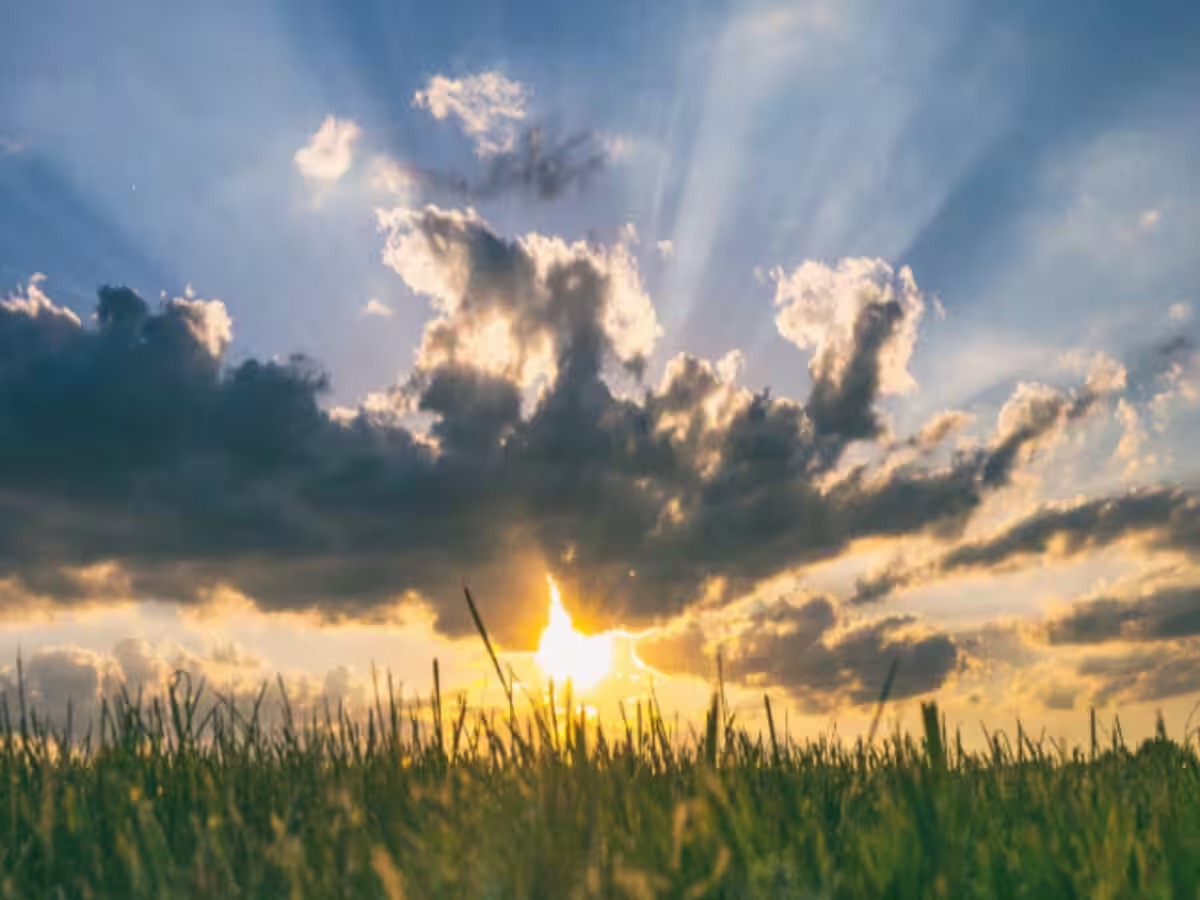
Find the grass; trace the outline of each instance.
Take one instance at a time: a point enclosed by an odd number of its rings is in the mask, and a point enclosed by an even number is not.
[[[420,898],[725,897],[1200,897],[1200,761],[1195,747],[1160,736],[1132,752],[1117,732],[1108,745],[1072,750],[994,734],[985,752],[968,752],[942,727],[934,705],[923,706],[924,733],[842,743],[780,739],[768,700],[765,734],[737,728],[716,691],[702,734],[674,734],[652,698],[609,724],[562,712],[575,704],[517,697],[497,664],[510,704],[499,712],[443,703],[435,662],[435,694],[424,701],[402,702],[387,684],[361,719],[328,707],[297,722],[277,686],[278,722],[264,724],[268,687],[248,706],[225,701],[179,677],[158,697],[120,695],[104,702],[94,728],[81,735],[49,725],[18,698],[0,702],[0,897]]]

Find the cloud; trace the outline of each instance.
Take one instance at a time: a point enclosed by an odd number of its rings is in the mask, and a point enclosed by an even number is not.
[[[328,115],[306,145],[297,150],[293,158],[298,170],[308,180],[335,182],[349,170],[353,160],[354,146],[361,132],[357,124],[351,120],[338,118]]]
[[[531,234],[509,240],[474,213],[428,208],[381,213],[385,262],[434,307],[409,378],[396,393],[353,412],[321,409],[329,378],[307,358],[229,361],[229,318],[218,302],[174,298],[152,308],[128,288],[101,288],[96,318],[87,325],[46,298],[39,285],[0,306],[0,540],[0,578],[11,610],[27,601],[72,605],[119,597],[202,605],[223,592],[239,593],[264,610],[309,610],[330,618],[386,616],[418,599],[434,611],[440,631],[457,635],[472,628],[457,587],[465,575],[474,584],[491,628],[511,646],[527,642],[545,603],[544,572],[586,581],[599,624],[664,621],[701,603],[720,606],[767,577],[838,556],[854,541],[956,536],[988,495],[1005,487],[1024,460],[1096,402],[1091,392],[1018,391],[993,434],[937,463],[924,457],[882,465],[840,465],[848,436],[814,411],[818,404],[748,391],[732,383],[738,366],[682,355],[670,362],[660,383],[618,396],[609,382],[634,383],[659,334],[657,319],[628,249]],[[873,328],[855,328],[840,352],[850,361],[879,358],[890,345]],[[387,408],[389,402],[429,417],[418,433]],[[865,642],[894,643],[909,626],[894,623]]]
[[[0,692],[12,715],[17,711],[22,685],[27,706],[40,720],[61,728],[70,719],[77,737],[97,728],[101,700],[113,701],[124,691],[133,700],[140,696],[144,703],[164,696],[173,681],[178,691],[201,691],[196,720],[204,721],[214,706],[232,703],[244,714],[257,707],[260,723],[269,728],[282,722],[284,709],[277,685],[281,676],[293,717],[299,720],[322,711],[325,703],[361,709],[371,696],[368,683],[347,666],[339,666],[322,675],[293,672],[278,676],[257,657],[235,642],[219,643],[200,653],[170,641],[152,642],[137,636],[119,639],[108,654],[72,645],[40,647],[23,660],[20,674],[15,663],[0,667]],[[264,684],[270,689],[260,698],[259,692]]]
[[[73,647],[51,647],[41,649],[28,660],[24,667],[26,698],[54,722],[65,722],[68,716],[68,706],[75,721],[85,720],[90,717],[99,698],[109,668],[103,658],[89,651]],[[0,691],[8,696],[8,705],[10,712],[15,708],[18,685],[11,672],[0,673]]]
[[[553,200],[572,188],[583,188],[606,167],[616,145],[590,130],[565,130],[546,122],[532,122],[528,109],[529,89],[494,70],[454,80],[437,74],[413,98],[413,106],[429,111],[436,120],[454,119],[474,143],[476,156],[485,161],[485,172],[477,176],[449,170],[391,163],[391,173],[403,173],[403,179],[391,178],[392,183],[406,180],[465,202],[476,202],[515,192],[545,200]]]
[[[394,316],[394,311],[384,303],[376,298],[370,298],[361,311],[363,315],[367,316],[387,318]]]
[[[807,713],[826,713],[841,706],[877,703],[891,666],[897,665],[890,696],[897,700],[931,692],[942,686],[958,667],[961,653],[951,636],[925,628],[910,616],[892,616],[873,620],[849,621],[831,598],[815,596],[795,603],[780,599],[758,605],[736,622],[733,632],[723,639],[707,640],[702,628],[694,622],[645,636],[636,646],[641,659],[664,671],[709,677],[714,669],[713,658],[719,646],[727,677],[742,684],[786,689]]]
[[[527,117],[528,89],[519,82],[509,79],[500,72],[490,71],[456,79],[436,74],[429,79],[424,90],[418,90],[413,97],[413,106],[429,111],[436,120],[456,119],[465,134],[474,140],[477,155],[481,157],[497,156],[513,150],[517,140],[519,124]]]
[[[922,451],[929,451],[942,445],[948,438],[966,428],[974,418],[969,414],[960,410],[947,410],[937,414],[926,423],[909,441],[909,446]]]
[[[1127,478],[1134,477],[1143,465],[1155,462],[1155,456],[1143,457],[1143,449],[1148,440],[1148,435],[1143,425],[1141,417],[1135,406],[1123,398],[1118,402],[1116,417],[1122,428],[1122,435],[1114,451],[1114,459],[1124,463],[1123,476]]]
[[[814,385],[806,407],[818,432],[836,434],[847,440],[877,437],[884,429],[873,408],[879,394],[901,393],[916,386],[907,368],[916,340],[917,328],[926,303],[909,269],[894,270],[881,259],[851,258],[840,261],[835,268],[809,260],[788,274],[776,268],[776,324],[780,334],[800,348],[813,350],[810,367]]]
[[[662,260],[669,260],[673,258],[675,253],[675,246],[672,240],[664,239],[656,242],[656,248]]]
[[[394,199],[404,203],[415,202],[421,186],[421,174],[408,165],[390,158],[381,156],[375,159],[372,166],[372,184],[375,189],[391,195]]]
[[[1088,386],[1099,395],[1123,392],[1128,384],[1128,372],[1123,364],[1104,353],[1090,354],[1078,348],[1059,354],[1059,364],[1063,369],[1072,373],[1086,375]]]
[[[47,276],[39,272],[30,277],[23,293],[19,292],[9,295],[0,301],[0,315],[8,315],[11,321],[16,322],[16,316],[21,315],[30,320],[40,320],[38,325],[45,326],[48,320],[58,319],[62,328],[79,327],[81,323],[77,315],[69,309],[56,306],[42,290],[41,285],[45,283]],[[57,326],[50,324],[48,331],[55,331]]]
[[[1141,213],[1138,219],[1138,228],[1142,231],[1147,231],[1151,230],[1157,226],[1161,219],[1161,211],[1157,209],[1147,209]]]
[[[473,183],[467,180],[449,179],[442,184],[468,200],[489,198],[516,191],[532,195],[544,200],[553,200],[572,188],[583,188],[606,167],[608,159],[608,152],[589,130],[562,134],[544,126],[536,126],[522,131],[514,150],[492,157],[486,176]]]
[[[1200,584],[1153,585],[1143,592],[1129,596],[1099,596],[1076,602],[1068,611],[1045,622],[1046,637],[1052,644],[1094,644],[1112,642],[1140,642],[1161,641],[1200,636]]]
[[[488,155],[484,172],[478,176],[434,168],[422,168],[392,161],[382,166],[375,183],[403,196],[400,186],[406,186],[410,194],[419,186],[427,192],[439,192],[456,200],[473,203],[515,193],[546,201],[554,200],[572,188],[583,190],[608,164],[608,151],[592,132],[587,130],[564,132],[546,125],[533,125],[521,129],[513,138],[511,149]]]
[[[1142,488],[1118,495],[1049,505],[1016,521],[988,538],[958,545],[933,561],[912,566],[892,565],[859,581],[854,600],[860,603],[878,601],[894,591],[965,572],[999,571],[1016,566],[1028,566],[1042,559],[1065,560],[1113,545],[1118,542],[1137,542],[1143,549],[1191,554],[1200,549],[1200,501],[1192,491],[1173,487]]]
[[[429,296],[440,315],[427,323],[418,355],[418,369],[429,372],[440,365],[468,365],[510,378],[524,386],[541,377],[553,381],[561,363],[599,366],[608,355],[627,367],[639,369],[652,351],[661,331],[651,302],[642,285],[636,262],[622,244],[605,249],[534,234],[512,241],[501,239],[477,214],[446,211],[430,205],[422,210],[399,209],[379,214],[380,227],[388,234],[383,259],[415,292]]]
[[[1157,645],[1153,650],[1141,649],[1089,656],[1077,666],[1076,673],[1084,682],[1081,688],[1086,691],[1090,703],[1097,706],[1151,702],[1200,692],[1200,640],[1191,639]]]
[[[1191,319],[1192,311],[1191,304],[1181,301],[1170,305],[1168,312],[1169,319],[1174,322],[1185,322]]]

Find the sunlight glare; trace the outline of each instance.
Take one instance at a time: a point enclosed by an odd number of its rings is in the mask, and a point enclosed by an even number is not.
[[[569,679],[576,690],[587,690],[596,686],[611,672],[613,663],[613,633],[605,633],[589,636],[575,630],[570,615],[564,608],[554,579],[547,575],[550,594],[549,621],[540,638],[535,660],[542,671],[556,682],[563,683]]]

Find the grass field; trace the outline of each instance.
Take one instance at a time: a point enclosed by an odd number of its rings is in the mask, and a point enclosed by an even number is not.
[[[514,700],[527,712],[472,712],[461,702],[444,709],[439,693],[425,702],[401,703],[386,690],[361,721],[333,709],[296,724],[288,716],[268,730],[255,708],[239,710],[179,678],[160,699],[120,697],[104,705],[96,727],[82,737],[49,727],[24,705],[0,707],[0,890],[4,897],[484,897],[1196,897],[1200,891],[1200,761],[1194,748],[1161,737],[1132,752],[1121,743],[1070,751],[995,736],[989,753],[968,754],[942,732],[935,706],[924,707],[924,736],[893,736],[847,746],[827,741],[787,743],[770,726],[762,735],[738,729],[716,695],[703,734],[673,735],[652,701],[607,724],[558,713],[573,704]]]

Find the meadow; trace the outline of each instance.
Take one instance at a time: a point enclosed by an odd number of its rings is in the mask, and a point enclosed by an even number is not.
[[[934,704],[922,705],[923,734],[871,734],[850,744],[829,738],[796,742],[779,733],[769,699],[764,698],[765,729],[741,728],[717,686],[703,728],[679,729],[650,696],[612,721],[596,721],[569,696],[528,696],[491,656],[507,695],[507,709],[471,709],[463,696],[446,703],[435,675],[432,697],[404,701],[386,681],[363,716],[330,707],[293,715],[280,680],[241,705],[180,674],[160,694],[112,696],[82,734],[27,707],[23,689],[0,700],[0,896],[40,898],[204,898],[965,897],[1200,897],[1200,759],[1195,741],[1170,739],[1161,723],[1158,736],[1135,749],[1126,745],[1117,722],[1081,749],[995,732],[984,751],[969,751],[945,727]]]
[[[419,898],[428,897],[1196,897],[1200,888],[1200,765],[1195,748],[1160,737],[1131,752],[1116,735],[1109,745],[1070,752],[994,734],[990,752],[970,753],[945,738],[934,705],[925,706],[926,733],[845,745],[829,740],[791,742],[741,730],[715,702],[702,735],[674,734],[651,701],[611,726],[557,713],[565,705],[544,703],[524,715],[442,708],[438,698],[408,704],[386,697],[360,722],[339,710],[266,729],[250,711],[216,702],[202,715],[205,693],[180,678],[163,697],[144,702],[124,694],[103,705],[99,730],[81,737],[48,726],[32,711],[0,707],[0,893],[5,897]]]

